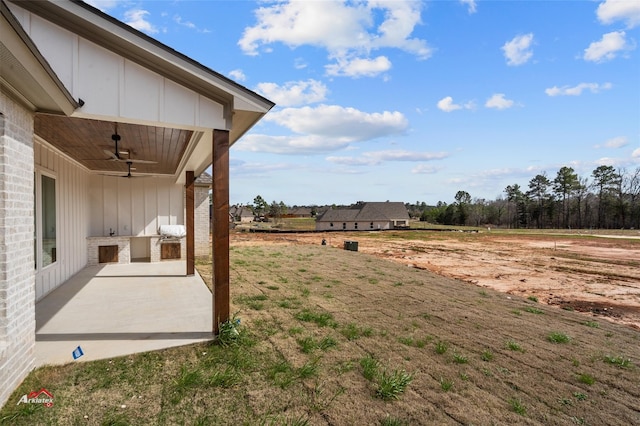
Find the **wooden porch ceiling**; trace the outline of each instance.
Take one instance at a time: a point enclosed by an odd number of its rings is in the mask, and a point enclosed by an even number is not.
[[[105,151],[115,152],[115,144],[112,139],[116,126],[115,122],[86,119],[44,114],[36,114],[34,128],[34,133],[92,171],[105,174],[126,173],[128,167],[125,161],[115,161]],[[138,163],[131,164],[135,169],[134,174],[174,175],[189,143],[194,131],[123,123],[117,123],[117,132],[120,137],[118,148],[121,160],[145,160],[155,162],[154,164]]]

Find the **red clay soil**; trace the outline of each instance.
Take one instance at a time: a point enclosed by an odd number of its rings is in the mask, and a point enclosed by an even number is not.
[[[546,235],[517,235],[486,232],[478,233],[443,232],[388,232],[275,234],[269,233],[232,233],[232,244],[251,244],[258,241],[285,244],[320,244],[323,237],[330,246],[343,247],[345,240],[357,240],[359,251],[395,261],[411,267],[428,270],[437,274],[510,294],[534,298],[543,303],[586,313],[640,329],[640,238],[608,238],[596,236]]]

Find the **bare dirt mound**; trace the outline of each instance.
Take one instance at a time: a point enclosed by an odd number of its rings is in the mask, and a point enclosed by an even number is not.
[[[345,240],[357,240],[359,251],[395,261],[415,268],[428,270],[435,273],[506,293],[532,298],[547,304],[602,317],[614,322],[640,329],[640,240],[598,237],[541,235],[514,235],[498,233],[421,232],[392,232],[268,234],[264,233],[249,234],[237,233],[232,236],[233,244],[274,243],[299,244],[320,244],[324,238],[329,246],[342,247]]]

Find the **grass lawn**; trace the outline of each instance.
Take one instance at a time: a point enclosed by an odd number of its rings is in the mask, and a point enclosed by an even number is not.
[[[454,280],[364,254],[330,247],[256,243],[231,247],[231,275],[232,309],[240,323],[231,323],[219,341],[111,359],[40,368],[33,371],[0,411],[0,423],[12,425],[308,425],[525,424],[538,425],[597,424],[620,425],[640,424],[640,331]],[[51,409],[38,404],[16,404],[22,395],[44,387],[55,396]],[[210,263],[197,266],[202,275],[210,274]]]

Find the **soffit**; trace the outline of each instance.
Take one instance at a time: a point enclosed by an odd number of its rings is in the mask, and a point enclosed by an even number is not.
[[[34,133],[91,171],[109,173],[126,173],[128,166],[125,160],[134,160],[132,166],[135,174],[175,175],[184,152],[193,135],[193,131],[160,127],[77,118],[40,114],[35,116]],[[118,148],[120,161],[115,161],[110,153],[115,153],[115,142],[111,139],[117,127],[119,137]],[[135,162],[135,160],[153,161],[153,164]]]

